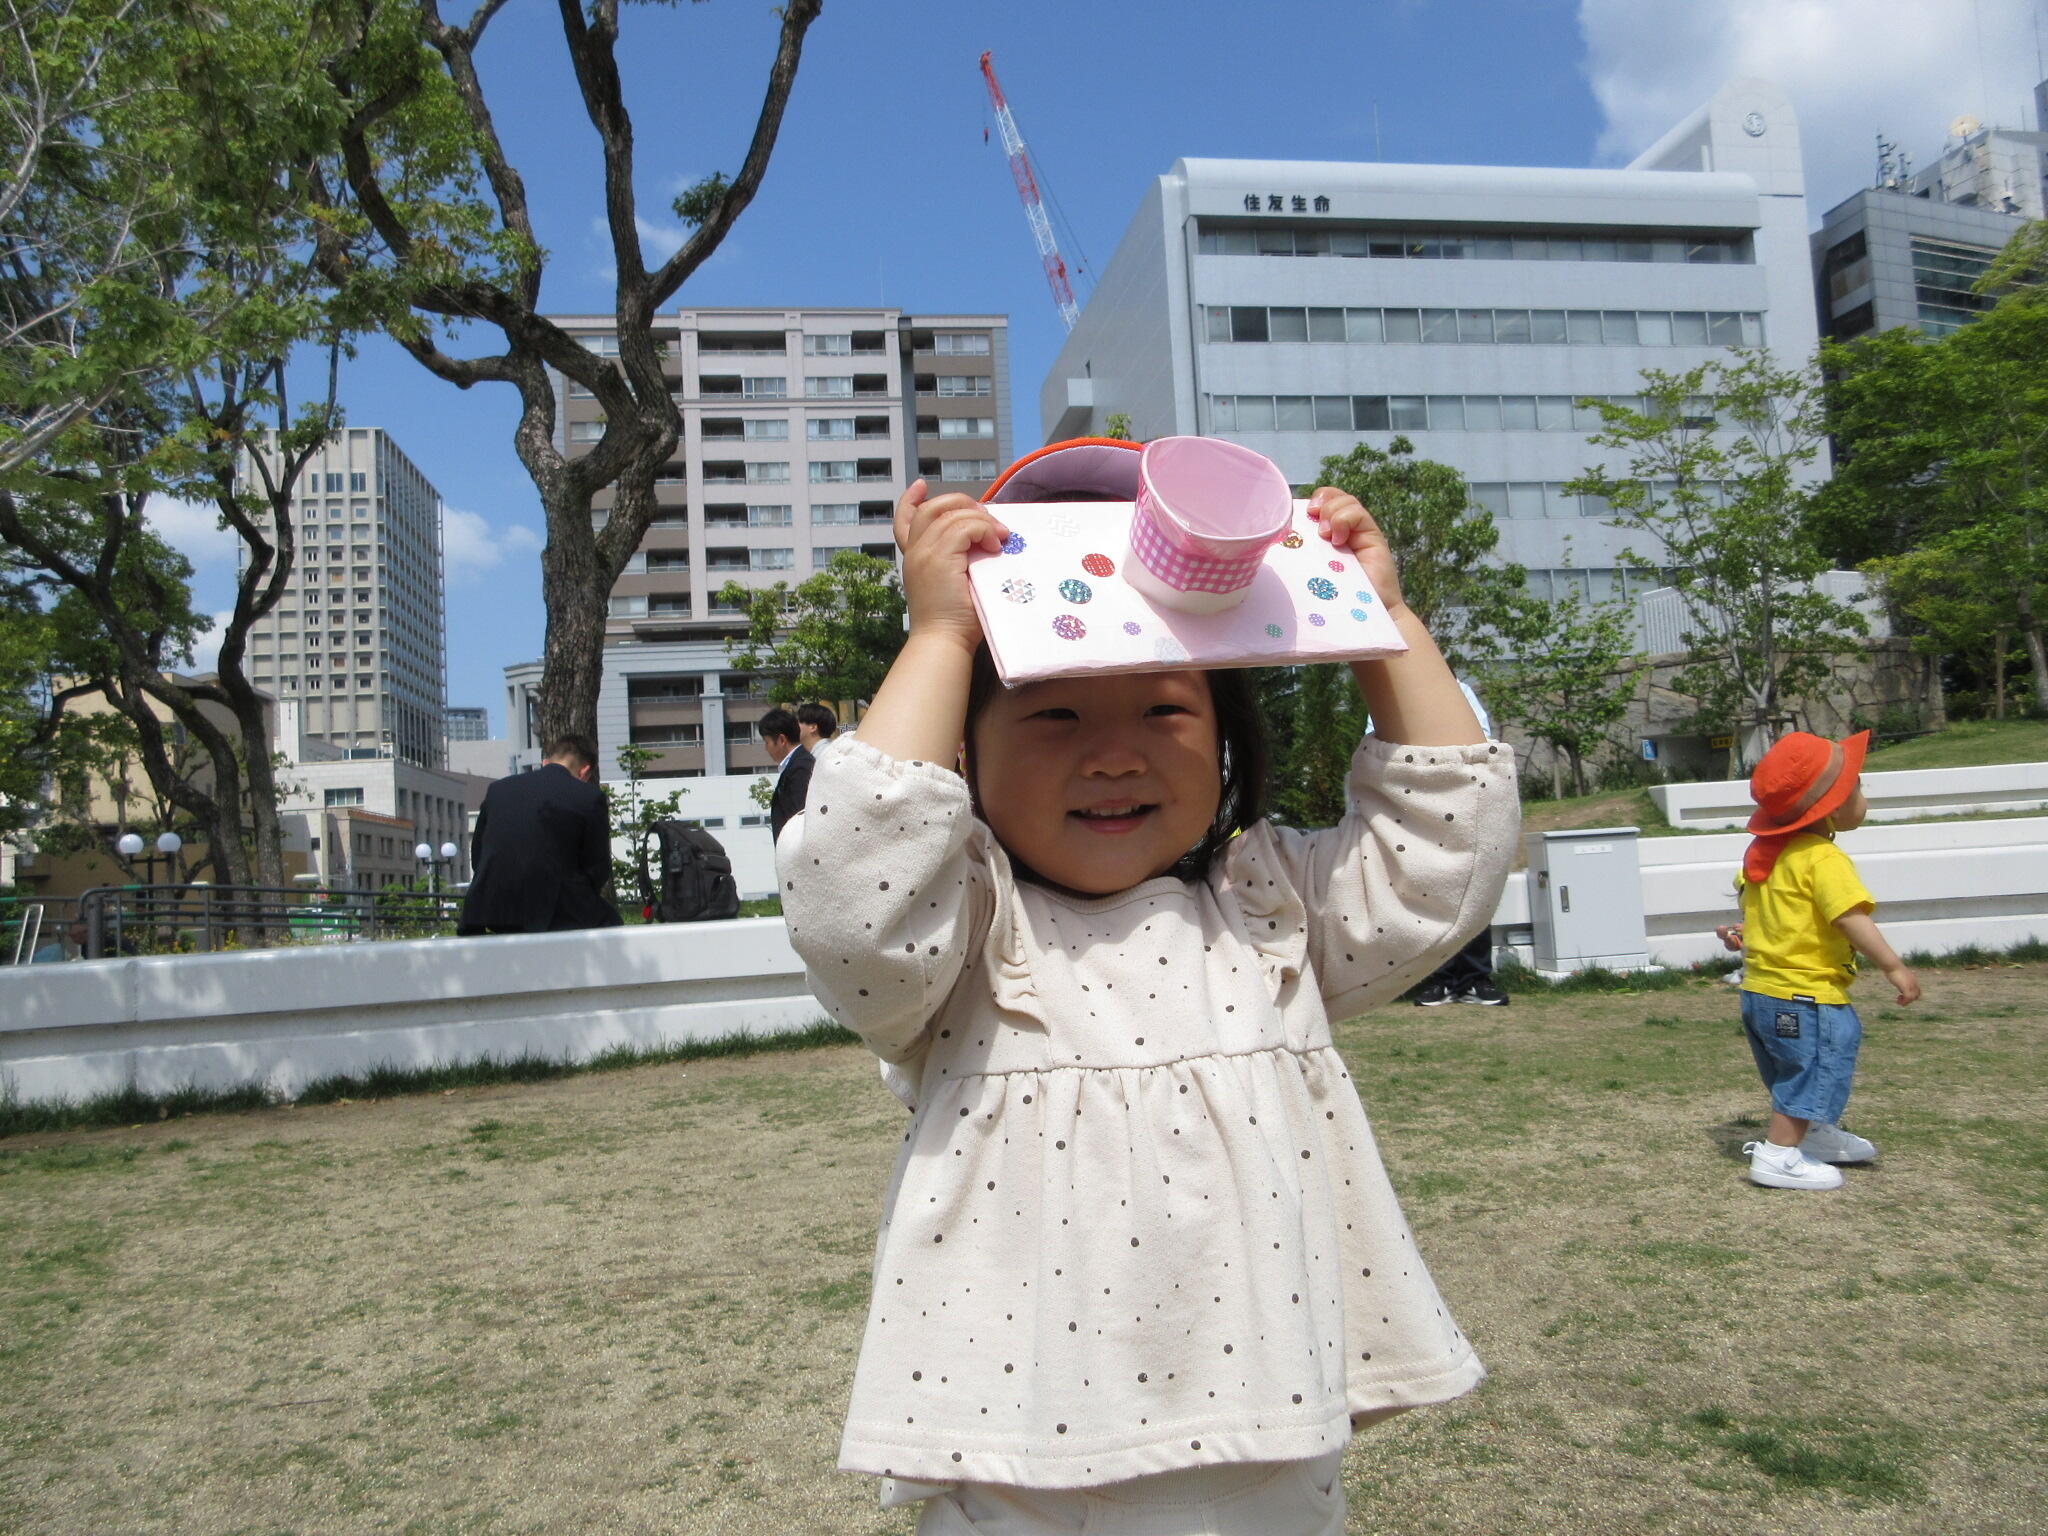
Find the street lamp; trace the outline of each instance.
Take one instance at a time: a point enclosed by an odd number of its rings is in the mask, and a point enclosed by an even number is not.
[[[115,845],[118,852],[131,861],[139,860],[144,866],[144,884],[155,884],[155,866],[162,861],[168,870],[174,868],[173,860],[182,847],[182,838],[175,832],[165,831],[155,839],[155,854],[145,854],[145,842],[139,834],[131,831],[119,837]]]
[[[422,842],[415,846],[414,855],[417,861],[428,868],[430,877],[430,887],[437,895],[439,887],[439,871],[444,866],[452,866],[461,852],[454,842],[443,842],[437,851],[430,843]]]

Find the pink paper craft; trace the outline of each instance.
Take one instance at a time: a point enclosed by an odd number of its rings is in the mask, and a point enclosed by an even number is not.
[[[1303,501],[1296,500],[1289,529],[1272,545],[1241,603],[1218,613],[1188,613],[1157,607],[1125,579],[1133,506],[1127,503],[1014,503],[994,509],[1012,533],[1003,553],[971,555],[968,571],[971,591],[999,674],[1009,686],[1051,677],[1177,669],[1280,665],[1387,657],[1408,649],[1354,556],[1326,542]]]

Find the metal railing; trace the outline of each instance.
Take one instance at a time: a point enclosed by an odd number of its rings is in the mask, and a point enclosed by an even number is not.
[[[76,902],[73,898],[32,896],[0,898],[0,964],[28,964],[39,951],[54,943],[62,943],[75,915]]]
[[[323,891],[279,887],[163,884],[94,888],[79,897],[79,916],[85,925],[84,958],[94,959],[118,956],[428,937],[454,934],[462,898],[460,893],[406,889]]]

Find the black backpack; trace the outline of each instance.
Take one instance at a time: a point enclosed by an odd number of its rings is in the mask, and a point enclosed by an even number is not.
[[[672,820],[656,822],[650,833],[659,839],[660,892],[653,902],[653,920],[663,923],[729,919],[738,916],[739,900],[731,863],[720,842],[701,828]]]

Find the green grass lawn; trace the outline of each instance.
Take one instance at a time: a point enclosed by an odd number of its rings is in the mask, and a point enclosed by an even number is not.
[[[1941,732],[1877,748],[1866,759],[1866,771],[1876,772],[2048,761],[2048,718],[1998,721],[1981,720],[1956,722]]]
[[[865,1309],[875,1218],[904,1121],[863,1051],[839,1047],[655,1065],[553,1080],[214,1115],[0,1141],[0,1529],[12,1533],[682,1532],[742,1536],[911,1530],[831,1464]],[[1960,1536],[2037,1530],[2048,1495],[2048,1266],[2040,1248],[2048,1204],[2048,964],[1996,964],[1924,974],[1925,1001],[1909,1011],[1866,998],[1867,1045],[1848,1124],[1881,1143],[1882,1159],[1825,1196],[1748,1185],[1738,1147],[1759,1133],[1764,1107],[1724,983],[1673,979],[1654,989],[1517,994],[1509,1009],[1389,1007],[1338,1028],[1419,1248],[1492,1374],[1474,1395],[1364,1432],[1346,1460],[1353,1532]]]

